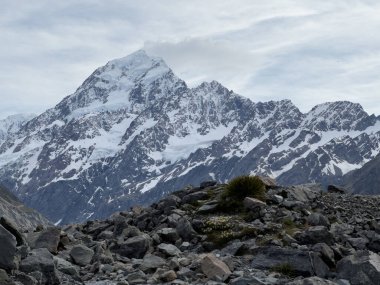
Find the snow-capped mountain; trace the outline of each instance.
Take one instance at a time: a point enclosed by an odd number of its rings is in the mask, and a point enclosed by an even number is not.
[[[0,120],[0,144],[4,141],[5,141],[8,136],[13,134],[17,132],[21,127],[24,124],[36,116],[35,114],[15,114],[17,115],[12,115]]]
[[[178,78],[162,59],[148,56],[143,50],[126,57],[111,61],[98,69],[71,95],[62,100],[58,105],[28,122],[3,142],[0,148],[0,181],[15,192],[27,204],[39,210],[53,221],[63,223],[103,217],[119,209],[124,209],[136,203],[149,203],[166,193],[189,184],[196,184],[204,180],[213,179],[223,182],[239,174],[248,173],[266,174],[277,178],[283,184],[292,184],[313,181],[339,181],[344,173],[360,167],[380,152],[380,118],[366,113],[360,105],[348,102],[321,103],[305,115],[288,100],[255,103],[230,91],[217,82],[204,83],[195,88],[189,88],[184,81]]]

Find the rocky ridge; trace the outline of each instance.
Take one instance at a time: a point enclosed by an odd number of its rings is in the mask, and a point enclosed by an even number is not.
[[[113,60],[93,72],[73,94],[63,99],[59,104],[8,133],[4,140],[0,140],[0,181],[30,207],[35,208],[55,223],[63,224],[107,217],[116,210],[126,209],[135,204],[148,205],[169,193],[191,183],[196,185],[210,179],[223,182],[242,174],[255,174],[268,175],[285,185],[299,184],[311,181],[327,184],[340,182],[344,174],[363,165],[374,158],[380,152],[380,118],[366,113],[360,105],[345,101],[324,103],[314,107],[310,112],[303,113],[289,100],[262,102],[254,102],[235,93],[215,81],[203,83],[194,88],[189,88],[184,81],[177,77],[162,59],[148,55],[143,51],[138,51],[124,58]]]
[[[33,232],[22,233],[14,226],[0,227],[0,284],[84,284],[98,285],[147,284],[228,284],[232,285],[255,284],[324,285],[337,284],[341,285],[380,284],[380,211],[379,207],[380,197],[345,194],[343,189],[332,186],[325,193],[318,184],[308,184],[288,187],[276,186],[272,180],[264,179],[267,188],[265,202],[249,197],[244,198],[244,209],[236,212],[226,212],[218,206],[225,186],[212,181],[204,182],[198,187],[187,187],[170,195],[146,208],[134,207],[130,211],[118,212],[105,220],[98,220],[62,227],[40,227]]]

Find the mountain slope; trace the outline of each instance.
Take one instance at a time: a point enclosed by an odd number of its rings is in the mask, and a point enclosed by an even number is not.
[[[24,205],[13,195],[4,188],[0,186],[0,217],[3,217],[10,221],[16,226],[21,229],[25,231],[26,230],[33,231],[37,226],[41,225],[45,226],[50,225],[50,222],[39,213],[34,210],[29,208]]]
[[[378,195],[380,191],[380,154],[374,159],[367,163],[361,168],[348,173],[343,177],[343,184],[354,193],[359,194],[374,194]]]
[[[150,203],[162,195],[189,184],[211,179],[224,182],[237,175],[244,173],[266,174],[277,178],[282,184],[293,184],[311,181],[330,182],[339,182],[343,175],[351,170],[359,168],[378,154],[380,149],[380,118],[368,115],[360,105],[348,102],[335,102],[318,105],[305,115],[288,100],[255,103],[234,93],[215,81],[204,83],[195,88],[190,88],[172,72],[162,59],[148,56],[143,50],[121,59],[114,60],[99,68],[71,95],[62,100],[58,105],[26,123],[13,135],[7,138],[0,148],[0,180],[26,203],[40,211],[55,222],[64,223],[107,216],[118,209],[124,209],[136,203]]]

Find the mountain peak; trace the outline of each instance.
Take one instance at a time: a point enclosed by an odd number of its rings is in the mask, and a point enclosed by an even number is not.
[[[166,68],[169,69],[168,67],[162,58],[148,55],[145,50],[139,50],[135,52],[124,57],[112,60],[108,62],[107,66],[109,65],[118,67],[124,69],[130,70],[144,68],[149,68],[155,66],[161,66]]]

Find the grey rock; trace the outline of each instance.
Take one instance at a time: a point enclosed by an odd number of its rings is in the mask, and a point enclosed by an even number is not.
[[[344,279],[348,279],[351,285],[380,285],[380,256],[375,253],[368,251],[359,251],[354,254],[347,256],[341,260],[337,264],[337,268],[338,278]]]
[[[164,228],[157,231],[158,236],[160,237],[162,241],[174,244],[175,243],[176,243],[179,238],[179,236],[176,229],[172,228]]]
[[[196,233],[191,224],[186,218],[181,218],[178,222],[176,229],[176,230],[178,234],[183,240],[188,241],[189,241],[195,237],[197,233]]]
[[[254,268],[265,270],[271,270],[276,267],[285,265],[289,265],[294,271],[298,275],[308,277],[314,275],[314,271],[313,266],[311,262],[309,252],[291,248],[285,248],[270,246],[266,247],[260,247],[253,250],[254,256],[251,265]]]
[[[39,272],[42,274],[42,278],[43,284],[50,285],[60,284],[57,274],[53,257],[51,253],[45,248],[39,248],[31,251],[25,259],[21,261],[20,266],[20,271],[27,273]]]
[[[315,244],[320,242],[325,243],[329,245],[333,242],[333,235],[328,231],[327,227],[323,226],[313,226],[315,227],[310,227],[305,230],[305,231],[298,233],[300,234],[295,235],[295,237],[300,243],[305,244]]]
[[[60,235],[61,231],[59,228],[53,227],[47,227],[49,228],[43,230],[39,232],[35,232],[29,233],[26,236],[27,242],[31,249],[43,248],[47,248],[51,253],[56,254],[58,250],[58,246],[60,239]]]
[[[162,243],[157,246],[157,248],[158,250],[168,256],[179,256],[181,254],[181,250],[178,249],[175,245]]]
[[[152,240],[149,235],[145,234],[143,234],[139,236],[132,237],[123,242],[119,247],[115,249],[110,249],[118,253],[123,256],[130,258],[142,258],[148,250],[149,249],[152,242]]]
[[[17,253],[16,244],[17,246],[16,238],[7,230],[2,226],[0,224],[0,268],[7,270],[11,270],[16,268],[17,266]]]
[[[307,221],[309,225],[314,226],[324,226],[328,227],[330,226],[330,222],[329,222],[328,218],[323,215],[319,213],[312,213],[311,215],[307,217]]]
[[[201,263],[201,267],[202,271],[207,277],[211,279],[225,281],[231,274],[231,272],[228,266],[222,261],[212,254],[207,254],[202,258]]]
[[[327,189],[329,193],[335,193],[344,194],[348,192],[346,188],[336,185],[328,185],[328,188]]]
[[[59,257],[55,256],[54,257],[54,261],[56,265],[57,270],[61,272],[69,275],[74,277],[75,279],[79,279],[79,271],[77,267],[71,263]]]
[[[86,246],[81,244],[77,244],[79,245],[75,245],[70,251],[70,255],[74,262],[77,264],[81,266],[84,266],[89,265],[94,255],[94,251]]]
[[[166,260],[158,256],[150,254],[148,254],[144,256],[142,264],[142,267],[148,269],[153,269],[160,268],[166,265]]]
[[[215,181],[204,181],[200,183],[200,189],[202,189],[214,186],[218,183]]]
[[[260,200],[250,197],[245,197],[243,201],[243,204],[246,209],[254,211],[256,210],[258,211],[262,208],[266,207],[266,203]]]

